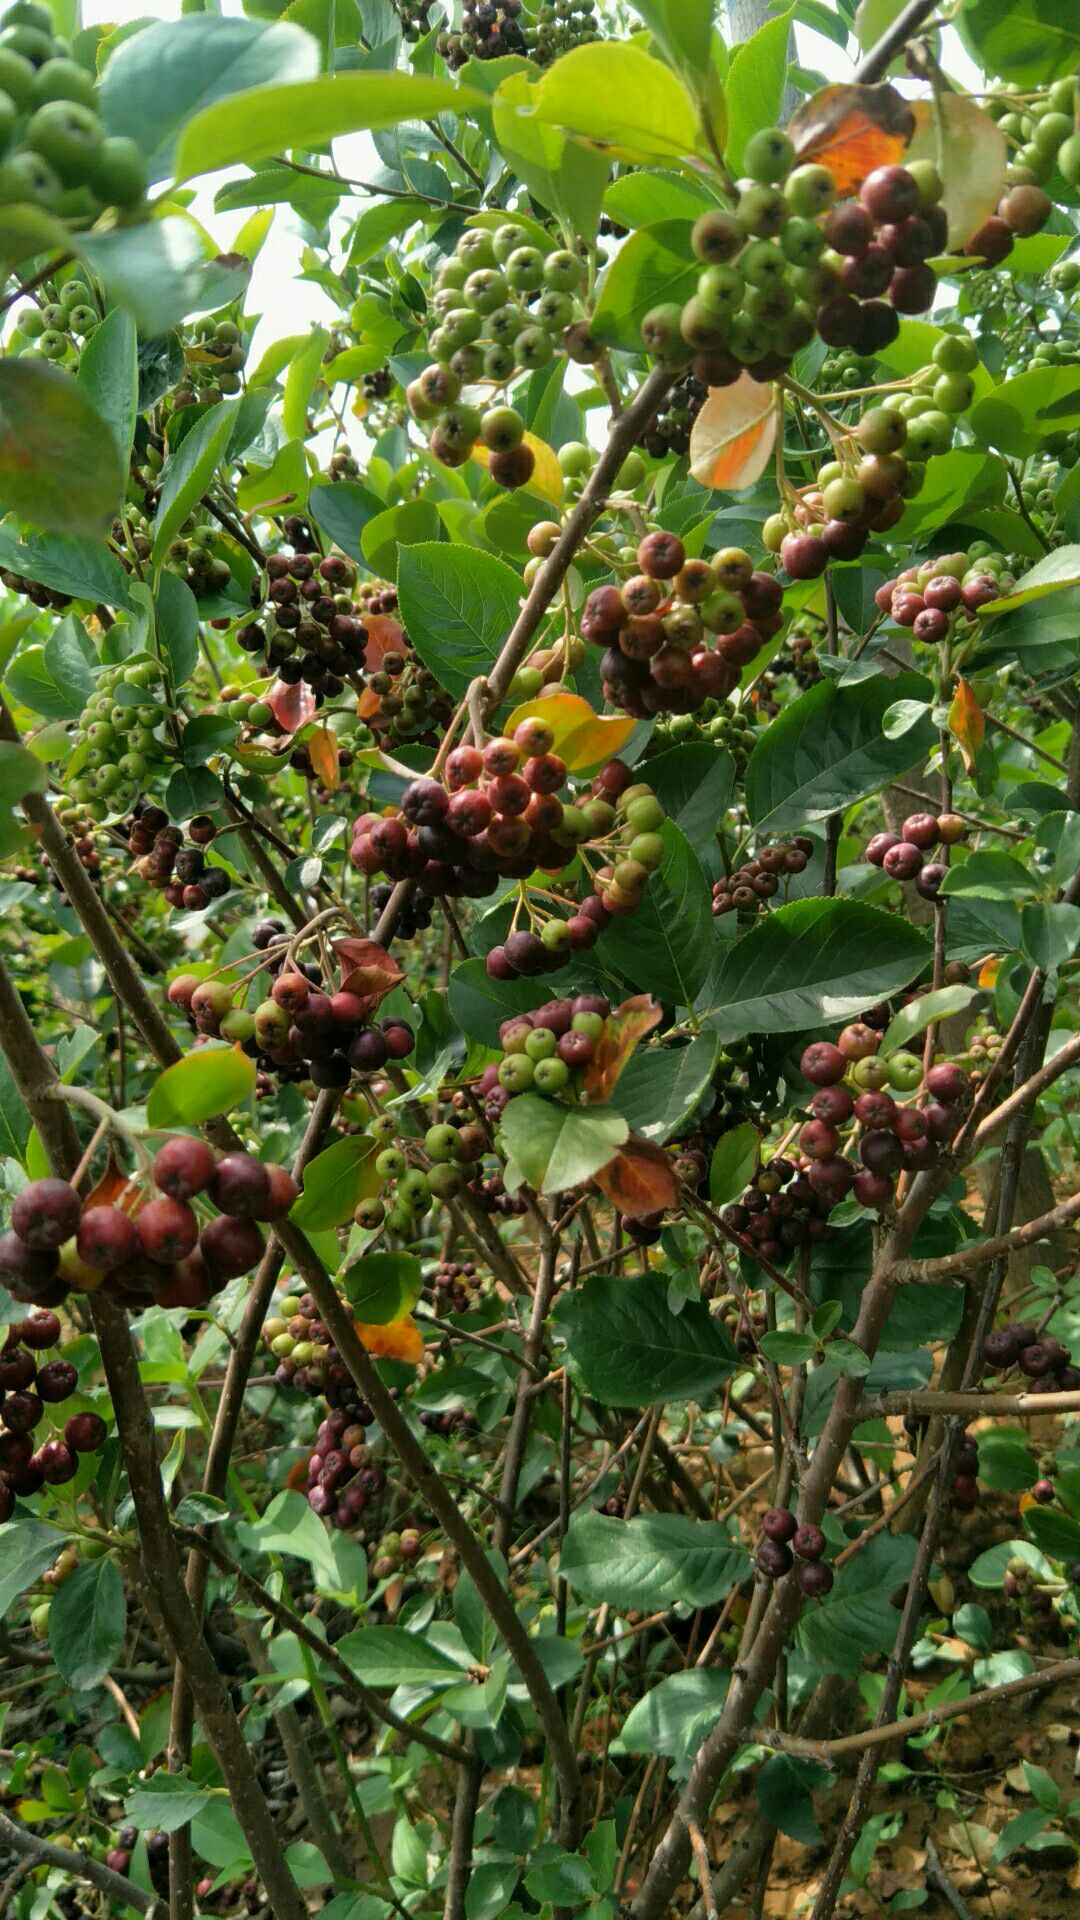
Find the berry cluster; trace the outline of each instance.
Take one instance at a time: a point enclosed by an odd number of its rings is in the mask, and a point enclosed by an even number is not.
[[[595,0],[544,0],[532,10],[535,20],[524,9],[524,0],[481,0],[481,4],[465,4],[460,31],[439,31],[435,46],[452,71],[457,71],[471,58],[487,60],[509,55],[530,57],[542,67],[572,47],[598,39]]]
[[[552,1000],[534,1011],[513,1016],[500,1024],[499,1037],[504,1060],[486,1068],[477,1085],[478,1094],[485,1100],[488,1118],[496,1118],[509,1097],[530,1089],[554,1097],[579,1088],[581,1076],[592,1062],[611,1011],[610,1004],[603,996],[586,993],[571,998]]]
[[[60,1434],[50,1434],[35,1451],[32,1435],[46,1417],[46,1408],[58,1408],[78,1390],[78,1375],[75,1366],[60,1355],[47,1359],[48,1350],[57,1348],[62,1326],[56,1313],[44,1310],[9,1325],[0,1354],[0,1524],[10,1519],[16,1497],[28,1498],[46,1485],[64,1484],[76,1475],[79,1454],[98,1451],[108,1435],[105,1420],[94,1411],[77,1412],[67,1419]]]
[[[432,1123],[419,1140],[405,1140],[398,1144],[383,1144],[375,1160],[374,1172],[390,1188],[389,1205],[378,1199],[361,1200],[355,1215],[356,1223],[368,1229],[380,1226],[406,1239],[414,1238],[419,1223],[434,1205],[444,1205],[456,1197],[470,1180],[475,1164],[482,1158],[488,1144],[483,1129],[470,1123],[452,1124],[449,1120]],[[390,1115],[377,1117],[369,1130],[377,1141],[394,1141],[395,1123]],[[409,1153],[420,1153],[426,1165],[410,1164]]]
[[[925,1074],[919,1057],[902,1050],[879,1059],[881,1031],[864,1019],[844,1027],[836,1042],[814,1042],[804,1050],[800,1064],[802,1074],[817,1090],[810,1103],[812,1117],[800,1130],[797,1144],[809,1163],[808,1177],[814,1189],[840,1200],[851,1190],[860,1205],[881,1211],[892,1203],[894,1177],[903,1171],[919,1171],[934,1164],[939,1147],[953,1138],[972,1090],[969,1075],[953,1061],[934,1063]],[[841,1127],[856,1123],[859,1170],[841,1156]],[[912,1093],[921,1085],[929,1099],[921,1106],[897,1103],[892,1093]]]
[[[736,709],[726,702],[722,704],[710,698],[692,713],[660,714],[657,718],[644,756],[645,762],[671,745],[701,742],[717,744],[731,755],[738,777],[743,774],[756,740],[753,710],[747,706]]]
[[[421,1536],[417,1527],[406,1524],[383,1534],[375,1546],[371,1566],[371,1573],[376,1580],[385,1581],[392,1579],[418,1558],[421,1548]]]
[[[364,1431],[372,1418],[367,1409],[359,1409],[368,1416],[361,1420],[352,1410],[336,1409],[328,1414],[318,1429],[315,1448],[308,1459],[305,1488],[308,1505],[315,1514],[341,1530],[358,1530],[371,1501],[381,1493],[385,1485],[385,1471],[373,1462]]]
[[[784,1508],[770,1508],[763,1514],[761,1524],[763,1536],[756,1551],[755,1563],[760,1573],[769,1579],[780,1579],[792,1570],[797,1555],[796,1579],[802,1593],[809,1598],[824,1599],[832,1589],[834,1582],[832,1571],[823,1559],[827,1544],[824,1533],[818,1526],[808,1523],[800,1524],[795,1514]]]
[[[460,746],[447,755],[444,782],[430,776],[409,782],[394,813],[364,813],[354,823],[350,859],[364,874],[419,880],[429,894],[480,898],[496,890],[500,876],[523,880],[538,868],[551,875],[560,874],[589,848],[617,851],[617,865],[600,867],[592,877],[595,891],[564,920],[549,912],[541,934],[516,932],[488,955],[488,969],[496,978],[558,966],[567,952],[591,946],[612,913],[630,912],[639,903],[648,875],[664,857],[657,829],[665,816],[648,787],[632,784],[632,773],[621,761],[608,762],[596,777],[587,796],[564,801],[558,795],[567,778],[565,763],[552,750],[554,734],[539,717],[522,721],[512,737],[489,740],[485,747]],[[617,843],[611,838],[621,816],[622,828]],[[529,913],[539,922],[543,912],[537,904]]]
[[[268,671],[276,671],[279,681],[292,686],[303,680],[316,694],[335,695],[362,670],[366,659],[367,630],[357,614],[351,592],[356,580],[355,566],[342,555],[330,555],[317,562],[309,552],[271,554],[267,562],[267,614],[264,625],[255,620],[242,625],[235,637],[242,652],[263,655]]]
[[[864,858],[898,881],[912,881],[922,897],[933,900],[939,892],[948,870],[943,861],[926,859],[925,855],[938,845],[947,847],[957,844],[965,834],[964,822],[955,814],[936,816],[927,812],[910,815],[903,823],[899,835],[887,830],[873,835],[864,851]]]
[[[0,200],[0,204],[28,203],[81,227],[92,225],[104,208],[133,209],[143,200],[147,182],[144,162],[137,143],[127,136],[109,136],[97,111],[98,89],[92,69],[72,57],[69,42],[54,35],[52,12],[36,0],[16,0],[0,17]]]
[[[466,1313],[475,1305],[480,1289],[478,1270],[474,1262],[445,1259],[438,1262],[430,1279],[431,1299],[441,1315]]]
[[[220,403],[222,399],[240,392],[242,383],[240,377],[247,360],[247,350],[240,327],[236,322],[203,316],[192,323],[189,337],[185,342],[185,371],[183,383],[173,391],[172,408],[178,410],[192,406],[209,407]]]
[[[401,1018],[390,1018],[377,1027],[371,1022],[381,994],[359,993],[344,988],[324,992],[320,970],[311,962],[288,963],[279,921],[263,921],[256,926],[251,937],[257,951],[268,953],[267,969],[274,978],[269,995],[250,1012],[235,987],[215,978],[202,981],[187,972],[176,977],[168,988],[168,1001],[187,1015],[198,1034],[230,1040],[256,1055],[259,1072],[309,1084],[314,1089],[346,1089],[354,1073],[369,1074],[409,1055],[414,1043],[412,1031]]]
[[[999,1373],[1006,1373],[1017,1367],[1030,1384],[1028,1390],[1040,1392],[1075,1391],[1080,1385],[1080,1370],[1071,1364],[1069,1349],[1060,1341],[1028,1323],[1015,1322],[988,1332],[983,1344],[983,1358],[989,1368]]]
[[[132,807],[144,782],[164,774],[170,764],[158,731],[166,717],[161,669],[156,661],[142,657],[100,670],[95,688],[74,731],[73,750],[66,769],[67,792],[97,820]]]
[[[371,1424],[373,1419],[318,1312],[311,1295],[287,1296],[279,1301],[273,1314],[265,1321],[261,1337],[277,1363],[275,1373],[276,1383],[314,1398],[323,1397],[332,1411],[333,1431],[338,1437],[352,1425],[362,1430]]]
[[[233,581],[232,569],[222,552],[219,531],[209,519],[190,514],[167,547],[165,566],[182,579],[198,600],[225,592]],[[159,501],[159,495],[152,484],[146,500],[146,516],[141,526],[136,515],[132,516],[133,536],[132,543],[138,558],[146,558],[152,547],[152,523]],[[145,469],[153,482],[152,469]]]
[[[915,640],[936,646],[973,622],[980,609],[1009,591],[1015,583],[999,556],[987,555],[972,563],[969,554],[960,552],[940,555],[905,569],[875,592],[876,605],[897,624],[910,630]]]
[[[189,844],[185,845],[185,829],[171,823],[165,810],[140,798],[127,825],[128,841],[137,874],[162,894],[169,906],[194,911],[207,907],[230,891],[230,877],[224,868],[209,866],[204,849],[213,840],[216,829],[208,815],[197,816],[189,822],[186,833]]]
[[[101,319],[91,288],[83,281],[75,278],[60,285],[53,295],[46,288],[44,305],[30,303],[20,310],[16,323],[19,334],[31,344],[22,355],[23,359],[39,357],[52,362],[63,362],[70,371],[77,371],[81,346],[94,332]]]
[[[0,1236],[0,1278],[14,1298],[24,1304],[54,1306],[72,1289],[101,1290],[132,1311],[150,1304],[201,1309],[231,1279],[254,1268],[263,1252],[263,1239],[257,1223],[283,1217],[299,1193],[288,1172],[240,1151],[217,1158],[205,1141],[177,1134],[160,1147],[151,1172],[159,1195],[145,1203],[137,1187],[127,1189],[128,1204],[85,1204],[72,1184],[52,1177],[31,1182],[15,1197],[9,1231]],[[189,1201],[202,1194],[217,1210],[216,1216],[202,1221]]]
[[[749,555],[739,548],[722,549],[709,560],[687,558],[682,541],[674,534],[655,530],[644,537],[635,552],[639,572],[619,584],[596,587],[586,599],[581,622],[582,638],[604,649],[599,670],[608,701],[641,719],[665,712],[692,713],[708,698],[723,702],[738,684],[740,672],[782,627],[782,585],[772,576],[755,570]]]
[[[742,916],[757,915],[777,893],[785,877],[804,872],[815,843],[807,836],[799,835],[791,842],[764,849],[713,886],[712,913],[719,918],[733,911]]]
[[[523,485],[531,478],[535,456],[523,440],[524,422],[512,406],[494,406],[483,412],[461,399],[462,389],[482,380],[503,387],[521,373],[549,364],[578,315],[574,297],[584,286],[584,266],[576,254],[564,249],[547,252],[534,244],[532,232],[510,221],[491,233],[482,228],[467,228],[438,274],[431,308],[437,323],[427,342],[434,361],[407,389],[406,399],[414,419],[429,429],[432,453],[447,466],[460,467],[468,460],[478,440],[487,450],[489,472],[499,484],[511,488]]]
[[[681,458],[688,453],[693,425],[708,396],[708,387],[692,373],[687,373],[675,382],[643,434],[639,444],[651,457],[661,459],[671,454]]]
[[[932,303],[937,282],[927,259],[943,250],[947,235],[940,176],[927,162],[877,168],[864,180],[857,200],[836,204],[836,182],[826,166],[793,166],[796,156],[792,139],[777,127],[756,133],[746,146],[734,210],[712,209],[698,218],[692,233],[692,247],[702,266],[695,293],[684,306],[668,302],[650,310],[641,324],[646,348],[662,363],[678,366],[693,357],[693,372],[707,387],[731,384],[744,368],[763,382],[781,374],[817,334],[830,347],[872,356],[897,338],[900,314],[923,313]]]

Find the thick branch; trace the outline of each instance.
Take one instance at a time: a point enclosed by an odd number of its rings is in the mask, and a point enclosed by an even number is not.
[[[859,1409],[859,1420],[910,1414],[916,1416],[962,1416],[967,1420],[993,1415],[1024,1418],[1080,1411],[1080,1391],[1069,1390],[1053,1393],[951,1391],[930,1389],[925,1391],[897,1392],[864,1398]]]
[[[147,1916],[149,1920],[164,1920],[165,1908],[164,1903],[79,1849],[59,1846],[40,1836],[30,1833],[0,1811],[0,1844],[37,1865],[57,1868],[72,1879],[93,1887],[107,1896],[110,1902],[128,1906]]]
[[[899,1265],[894,1272],[894,1282],[925,1284],[965,1276],[973,1266],[989,1264],[999,1256],[1038,1241],[1065,1227],[1080,1214],[1080,1192],[1038,1218],[978,1243],[968,1243],[954,1254]]]

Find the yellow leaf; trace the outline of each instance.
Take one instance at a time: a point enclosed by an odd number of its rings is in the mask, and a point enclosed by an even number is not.
[[[534,456],[534,469],[527,484],[530,491],[534,491],[556,504],[562,503],[564,488],[563,476],[556,455],[550,446],[527,430],[523,436],[523,443],[530,448]],[[485,468],[490,467],[490,452],[484,444],[478,441],[474,446],[472,457]]]
[[[881,166],[901,162],[913,125],[910,105],[888,84],[867,86],[838,84],[824,88],[808,100],[789,123],[788,131],[794,142],[799,164],[822,164],[832,172],[840,195],[854,194],[867,174]]]
[[[327,727],[317,727],[312,730],[306,743],[314,770],[324,789],[331,792],[336,791],[340,780],[340,761],[338,737],[332,729]]]
[[[948,715],[948,728],[959,745],[968,773],[973,770],[985,736],[985,726],[983,712],[971,687],[963,678],[958,676],[956,690]]]
[[[423,1357],[423,1340],[418,1326],[409,1314],[398,1320],[384,1325],[355,1322],[356,1331],[366,1351],[374,1358],[399,1360],[416,1366]]]
[[[505,725],[509,735],[526,719],[541,719],[554,733],[553,751],[564,760],[569,771],[577,773],[596,766],[617,755],[638,724],[631,718],[597,715],[587,701],[577,694],[556,690],[548,694],[543,694],[516,707]]]
[[[980,970],[977,983],[980,988],[991,989],[995,986],[1001,963],[1000,959],[996,957],[991,957],[984,962]]]
[[[983,109],[966,96],[940,91],[932,102],[918,101],[912,107],[916,127],[906,157],[932,160],[944,183],[943,205],[948,218],[948,244],[953,251],[963,247],[994,212],[1007,186],[1006,173],[1009,158],[1006,135]]]
[[[777,425],[774,388],[771,383],[759,383],[745,370],[731,386],[712,389],[694,424],[690,444],[690,471],[699,484],[718,490],[730,491],[750,486],[764,473],[774,446]]]
[[[694,155],[699,142],[699,117],[691,96],[673,72],[631,42],[612,39],[580,46],[563,55],[545,73],[532,97],[535,117],[616,158],[644,162]]]

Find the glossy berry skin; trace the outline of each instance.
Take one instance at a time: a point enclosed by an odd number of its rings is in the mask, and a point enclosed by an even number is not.
[[[770,1508],[763,1514],[761,1524],[762,1530],[768,1540],[782,1544],[790,1543],[797,1530],[798,1523],[795,1515],[785,1508]]]
[[[938,842],[938,828],[937,817],[928,813],[916,813],[904,820],[901,830],[901,838],[905,842],[923,850],[928,850]]]
[[[270,1201],[270,1180],[266,1166],[251,1154],[237,1152],[224,1155],[216,1164],[210,1186],[210,1197],[221,1213],[238,1220],[254,1219],[261,1216]]]
[[[894,1133],[880,1130],[865,1133],[859,1143],[859,1156],[865,1168],[873,1174],[888,1175],[898,1172],[904,1163],[904,1147]]]
[[[791,1549],[786,1543],[765,1539],[759,1543],[755,1556],[755,1560],[758,1570],[769,1579],[779,1579],[789,1572],[793,1563]]]
[[[798,1527],[792,1538],[792,1546],[795,1553],[805,1561],[820,1561],[826,1549],[826,1537],[817,1525],[806,1523]]]
[[[815,1118],[835,1127],[843,1124],[852,1117],[857,1108],[846,1088],[841,1085],[822,1087],[814,1096],[811,1102],[811,1108]]]
[[[178,1135],[165,1142],[155,1156],[152,1166],[152,1178],[161,1192],[177,1200],[186,1200],[206,1189],[212,1179],[216,1162],[214,1152],[206,1142],[194,1137]]]
[[[886,852],[881,863],[884,870],[891,878],[901,881],[913,880],[921,870],[923,862],[920,850],[906,841],[902,840]]]
[[[799,1588],[805,1597],[815,1599],[824,1599],[832,1590],[834,1583],[834,1576],[830,1567],[821,1560],[802,1560],[796,1569],[796,1577]]]
[[[139,1249],[139,1240],[134,1220],[117,1207],[101,1206],[87,1209],[81,1216],[76,1237],[76,1249],[80,1259],[89,1267],[106,1271],[133,1260]]]
[[[266,1164],[266,1170],[269,1181],[270,1191],[268,1203],[258,1217],[267,1222],[285,1217],[298,1198],[300,1190],[298,1184],[288,1170],[276,1164]]]
[[[882,831],[872,836],[865,849],[865,857],[868,862],[879,867],[883,866],[886,854],[893,848],[900,844],[899,836],[889,831]]]
[[[828,1042],[814,1042],[803,1051],[800,1062],[800,1070],[805,1078],[818,1087],[832,1086],[842,1080],[847,1070],[847,1059],[838,1047]]]
[[[51,1439],[43,1445],[36,1457],[37,1463],[47,1484],[63,1484],[72,1479],[77,1471],[77,1461],[75,1453],[63,1440]]]
[[[48,1363],[37,1371],[36,1390],[40,1398],[47,1404],[57,1404],[69,1398],[76,1391],[78,1384],[78,1370],[68,1361],[60,1359]]]
[[[954,1062],[941,1062],[931,1067],[925,1077],[926,1088],[938,1100],[951,1104],[959,1104],[967,1095],[969,1088],[968,1075]]]
[[[76,1233],[81,1212],[81,1202],[77,1192],[68,1182],[49,1177],[29,1183],[16,1197],[11,1210],[11,1226],[25,1245],[36,1251],[56,1249]]]
[[[1012,1326],[1000,1329],[995,1329],[988,1333],[983,1343],[983,1357],[987,1365],[997,1370],[1004,1370],[1016,1364],[1022,1349],[1022,1342],[1017,1329]]]
[[[136,1220],[136,1229],[143,1252],[151,1259],[162,1265],[173,1265],[192,1252],[198,1238],[198,1221],[188,1203],[163,1195],[146,1206]]]
[[[71,1450],[76,1453],[93,1452],[98,1451],[104,1443],[108,1432],[106,1423],[101,1416],[92,1412],[85,1412],[73,1416],[66,1423],[64,1429],[64,1439]]]
[[[262,1236],[253,1221],[224,1215],[211,1221],[204,1227],[199,1240],[199,1249],[212,1277],[220,1279],[229,1279],[250,1271],[261,1258],[263,1250]]]

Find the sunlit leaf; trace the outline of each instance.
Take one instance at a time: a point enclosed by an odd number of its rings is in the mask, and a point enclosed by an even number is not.
[[[584,1076],[583,1090],[587,1103],[603,1103],[610,1098],[624,1067],[640,1040],[653,1030],[662,1018],[663,1009],[650,995],[642,994],[627,1000],[607,1018]]]
[[[948,728],[960,747],[967,771],[972,772],[984,742],[985,726],[983,711],[971,686],[962,676],[958,676],[956,690],[948,712]]]
[[[612,1160],[593,1175],[594,1180],[609,1202],[624,1216],[637,1217],[662,1211],[675,1205],[678,1197],[678,1182],[671,1161],[661,1149],[633,1135],[628,1143],[617,1152]]]
[[[951,250],[962,248],[993,213],[1007,186],[1006,174],[1009,152],[1005,134],[982,107],[962,93],[939,90],[932,101],[919,100],[912,105],[915,127],[906,158],[932,160],[944,181],[943,205],[948,217],[948,239]]]
[[[340,782],[340,760],[338,736],[330,727],[315,727],[309,735],[306,742],[308,752],[316,775],[324,788],[331,792],[336,791]]]
[[[549,68],[531,96],[535,116],[618,160],[647,161],[694,154],[699,138],[698,116],[689,93],[671,70],[630,42],[605,41],[579,46],[564,55]]]
[[[254,1088],[256,1074],[255,1063],[237,1046],[208,1045],[190,1053],[160,1074],[151,1089],[146,1104],[147,1124],[156,1130],[195,1125],[229,1111],[247,1097]]]
[[[529,489],[536,492],[556,504],[561,503],[564,493],[564,479],[555,453],[547,443],[527,430],[522,436],[522,443],[531,449],[534,456],[534,467],[528,482]],[[485,469],[490,467],[491,455],[489,449],[479,440],[473,447],[472,458]]]
[[[113,431],[70,375],[40,361],[9,357],[0,361],[0,504],[39,528],[71,535],[101,535],[108,528],[122,500],[126,472]]]
[[[539,719],[550,727],[554,735],[552,751],[564,760],[570,772],[579,773],[592,768],[617,755],[633,733],[636,723],[632,718],[597,715],[587,700],[579,695],[560,689],[523,703],[514,709],[504,727],[508,736],[527,719]]]
[[[730,491],[750,486],[764,474],[774,446],[777,426],[775,391],[771,383],[759,383],[746,370],[729,386],[713,389],[693,424],[690,447],[690,466],[693,477],[703,485],[718,491]]]
[[[417,1325],[410,1315],[405,1316],[386,1325],[355,1322],[356,1331],[367,1352],[375,1358],[396,1360],[415,1365],[423,1359],[423,1338]]]
[[[871,85],[837,85],[826,87],[810,98],[789,123],[788,131],[795,144],[799,164],[814,163],[824,165],[833,173],[840,194],[854,193],[868,173],[881,166],[900,162],[915,125],[909,104],[889,84]]]
[[[282,730],[289,734],[294,733],[311,719],[317,710],[314,692],[306,682],[287,683],[276,680],[264,697]]]

